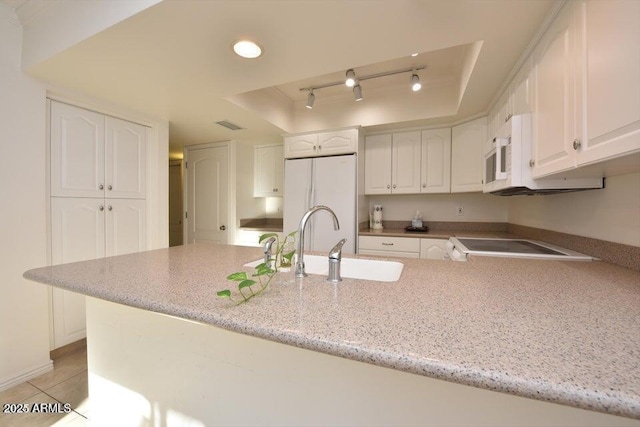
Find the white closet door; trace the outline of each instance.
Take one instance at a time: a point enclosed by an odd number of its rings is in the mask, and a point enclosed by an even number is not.
[[[104,200],[91,198],[51,198],[52,261],[53,265],[102,258],[105,254],[104,209]],[[85,314],[85,297],[80,294],[53,288],[53,309],[54,349],[86,337]]]
[[[58,102],[51,101],[51,110],[50,136],[51,142],[51,195],[69,197],[102,197],[104,193],[104,116],[100,114]]]
[[[119,199],[107,199],[105,202],[105,226],[106,256],[120,255],[143,251],[146,249],[146,200]]]
[[[146,142],[146,130],[144,126],[111,117],[106,117],[106,173],[105,177],[106,197],[111,198],[136,198],[141,199],[145,198]]]

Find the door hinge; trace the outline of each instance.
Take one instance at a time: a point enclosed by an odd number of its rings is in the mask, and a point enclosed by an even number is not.
[[[189,168],[188,167],[188,162],[185,162],[185,169]]]
[[[185,212],[185,218],[188,218],[188,212]]]

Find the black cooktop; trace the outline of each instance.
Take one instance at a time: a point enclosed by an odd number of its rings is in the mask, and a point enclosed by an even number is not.
[[[526,240],[492,239],[457,238],[469,251],[480,251],[506,253],[533,254],[539,254],[558,255],[565,256],[566,254],[554,250]]]

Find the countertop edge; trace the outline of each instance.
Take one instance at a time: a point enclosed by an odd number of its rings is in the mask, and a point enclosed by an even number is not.
[[[478,367],[471,368],[448,364],[443,361],[431,360],[377,350],[373,348],[350,345],[340,341],[329,340],[314,336],[306,336],[288,331],[271,328],[262,328],[241,322],[236,322],[215,313],[204,313],[200,316],[185,313],[184,307],[166,302],[152,302],[125,298],[106,292],[54,280],[50,280],[39,274],[34,269],[24,273],[22,277],[36,282],[76,292],[115,303],[189,320],[235,332],[280,343],[401,371],[456,383],[518,396],[626,417],[640,419],[640,401],[625,393],[603,392],[572,385],[568,383],[555,383],[550,381],[525,379],[514,377],[503,371],[485,369]]]

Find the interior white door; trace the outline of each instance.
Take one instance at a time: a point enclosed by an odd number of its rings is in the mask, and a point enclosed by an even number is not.
[[[121,198],[145,198],[146,140],[146,127],[113,117],[106,117],[105,126],[105,136],[106,158],[105,177],[106,197]]]
[[[301,218],[311,205],[311,183],[312,159],[295,159],[285,161],[285,170],[284,174],[285,184],[285,195],[283,203],[284,214],[283,219],[283,231],[285,235],[298,229]],[[309,249],[310,245],[310,239],[305,239],[305,249]],[[305,235],[311,237],[311,232]]]
[[[182,178],[182,165],[180,160],[175,161],[171,161],[169,168],[169,245],[172,246],[183,245],[183,240],[182,219],[184,214],[183,209]]]
[[[339,220],[340,230],[334,230],[333,218],[329,213],[323,211],[315,213],[312,219],[312,250],[317,251],[327,252],[344,237],[347,241],[342,248],[344,253],[355,253],[356,243],[356,155],[346,155],[345,156],[323,157],[314,159],[315,164],[313,170],[313,205],[326,205],[333,210]]]
[[[108,256],[120,255],[143,251],[146,249],[146,201],[134,199],[105,199],[105,232],[106,254]]]
[[[104,228],[105,214],[104,199],[88,198],[60,198],[56,197],[51,199],[52,265],[100,258],[105,256],[105,232]],[[80,294],[55,288],[52,293],[53,313],[54,349],[86,337],[85,312],[85,297]]]
[[[229,157],[228,146],[217,146],[219,147],[192,148],[187,151],[187,216],[185,220],[187,227],[187,243],[192,243],[204,241],[222,244],[228,243],[228,161]]]
[[[104,138],[105,121],[103,115],[93,112],[58,102],[52,101],[51,106],[50,140],[51,146],[51,195],[65,197],[102,197],[105,192],[104,169],[105,165]]]

